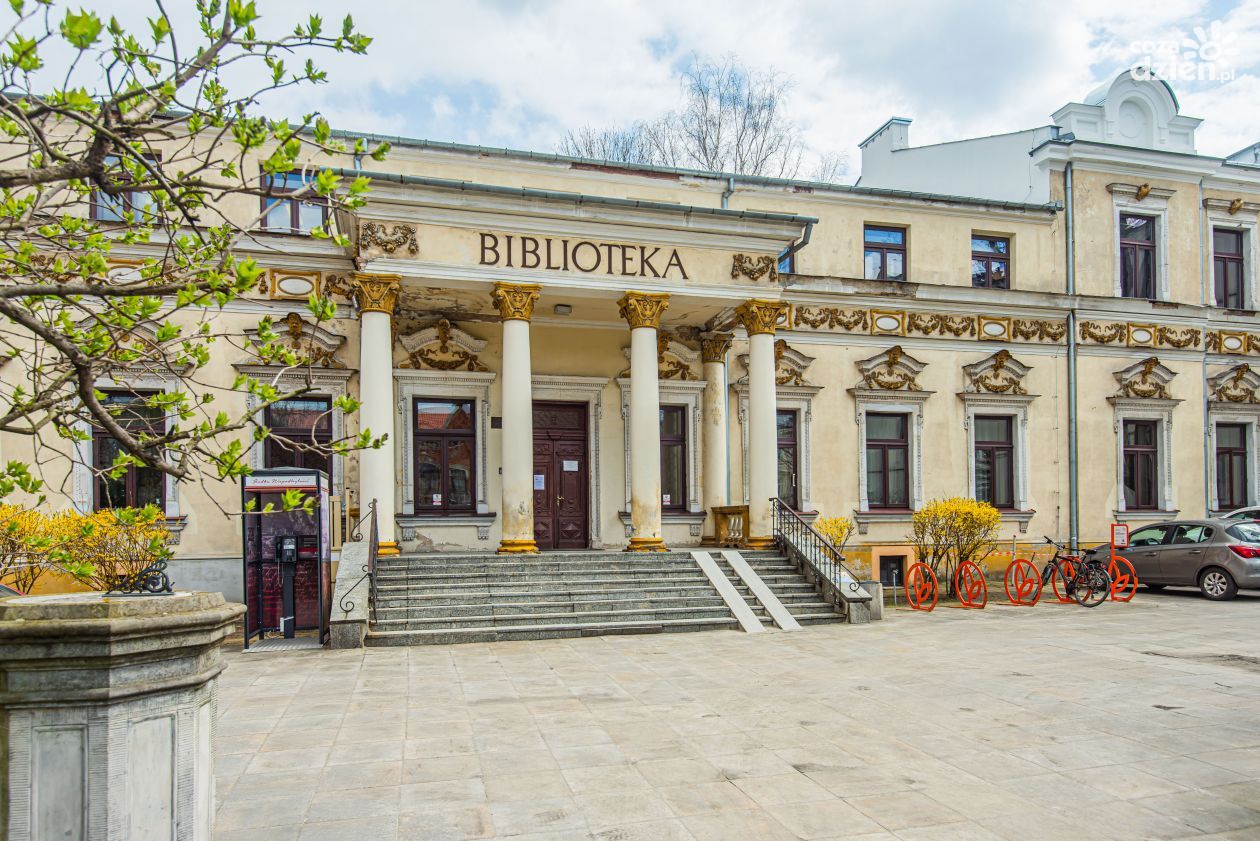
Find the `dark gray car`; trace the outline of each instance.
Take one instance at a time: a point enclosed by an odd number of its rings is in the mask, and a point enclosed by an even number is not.
[[[1140,582],[1154,591],[1169,586],[1197,586],[1208,599],[1221,600],[1233,598],[1239,589],[1260,589],[1260,522],[1224,519],[1170,521],[1137,528],[1130,534],[1130,547],[1116,552],[1132,563]],[[1105,545],[1089,551],[1107,554]]]

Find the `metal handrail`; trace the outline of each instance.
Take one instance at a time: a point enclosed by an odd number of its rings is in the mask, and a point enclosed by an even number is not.
[[[868,595],[855,576],[844,564],[844,557],[829,540],[825,538],[784,501],[778,498],[771,498],[773,518],[773,536],[780,549],[786,553],[790,545],[804,561],[811,566],[816,575],[836,587],[842,595],[845,589],[855,595]]]
[[[371,499],[368,512],[353,525],[349,533],[353,542],[363,540],[361,527],[366,520],[369,524],[368,559],[362,568],[364,574],[342,594],[339,604],[342,611],[346,613],[353,611],[356,602],[348,597],[364,580],[368,582],[369,613],[373,610],[376,600],[376,584],[375,577],[378,546],[377,500]]]

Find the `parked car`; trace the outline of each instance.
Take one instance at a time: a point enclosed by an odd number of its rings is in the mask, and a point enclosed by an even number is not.
[[[1222,515],[1221,519],[1234,520],[1255,520],[1260,521],[1260,506],[1251,506],[1234,510]]]
[[[21,591],[9,585],[0,582],[0,598],[25,595]]]
[[[1140,582],[1151,590],[1160,590],[1167,586],[1197,586],[1207,599],[1226,600],[1234,597],[1239,589],[1260,589],[1260,524],[1248,518],[1220,518],[1214,519],[1170,521],[1141,527],[1131,533],[1128,547],[1116,552],[1133,564]],[[1109,547],[1105,544],[1088,552],[1106,554]]]

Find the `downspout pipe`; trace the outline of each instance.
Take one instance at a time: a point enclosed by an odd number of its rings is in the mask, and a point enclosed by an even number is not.
[[[1078,419],[1077,378],[1076,298],[1073,181],[1073,166],[1071,160],[1065,164],[1065,261],[1066,291],[1069,298],[1069,307],[1067,315],[1068,443],[1068,494],[1069,538],[1071,548],[1074,554],[1079,551],[1079,487],[1078,438],[1077,423]]]
[[[729,209],[729,200],[735,190],[735,180],[734,176],[728,176],[727,181],[726,189],[722,192],[720,205],[722,209]]]
[[[790,246],[780,254],[778,259],[780,263],[788,259],[808,245],[811,238],[814,223],[811,221],[807,221],[801,238]]]
[[[1200,240],[1201,304],[1203,308],[1203,335],[1205,339],[1201,359],[1201,370],[1203,401],[1203,494],[1204,516],[1209,516],[1212,509],[1212,493],[1211,466],[1213,461],[1212,442],[1212,434],[1208,377],[1207,343],[1208,323],[1210,315],[1209,280],[1207,260],[1207,237],[1211,235],[1204,203],[1204,179],[1200,178],[1198,185]]]

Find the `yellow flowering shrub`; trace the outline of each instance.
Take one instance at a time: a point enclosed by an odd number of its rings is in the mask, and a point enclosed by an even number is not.
[[[124,579],[170,553],[166,543],[168,535],[157,507],[96,512],[85,516],[74,511],[51,513],[0,504],[0,580],[24,592],[31,592],[36,582],[49,570],[63,573],[98,590],[110,590]]]
[[[831,543],[836,550],[842,553],[856,528],[854,521],[850,518],[842,516],[828,517],[819,516],[814,522],[813,526],[815,530]]]
[[[996,536],[1001,520],[1000,512],[990,504],[965,497],[954,497],[929,502],[913,514],[911,532],[908,536],[915,548],[918,561],[927,564],[934,572],[947,592],[952,591],[954,570],[964,561],[981,562],[996,549]]]

